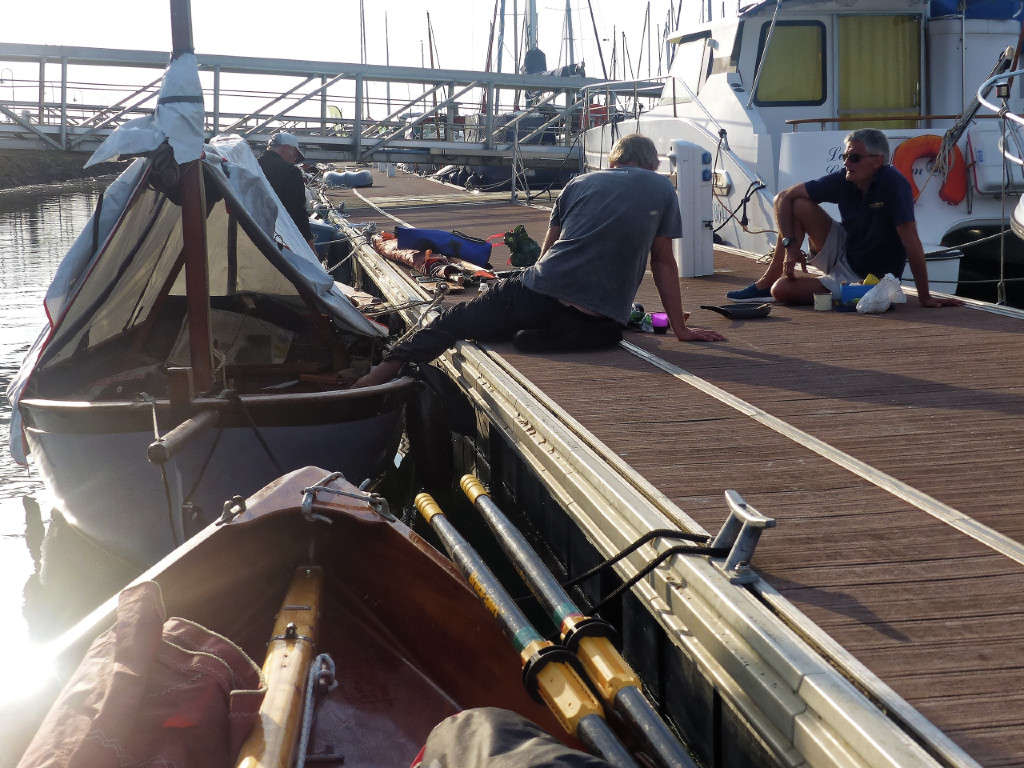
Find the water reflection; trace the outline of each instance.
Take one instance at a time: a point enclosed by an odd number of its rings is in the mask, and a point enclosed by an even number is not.
[[[7,631],[0,638],[0,652],[26,646],[26,641],[52,636],[133,575],[121,573],[116,575],[91,553],[80,555],[71,551],[69,531],[44,545],[54,557],[44,557],[43,528],[51,525],[49,505],[37,473],[15,463],[8,450],[10,403],[0,397],[0,616]],[[46,320],[42,300],[61,259],[89,218],[110,179],[0,191],[0,392],[5,390]],[[64,573],[52,565],[41,569],[41,559],[57,561]]]

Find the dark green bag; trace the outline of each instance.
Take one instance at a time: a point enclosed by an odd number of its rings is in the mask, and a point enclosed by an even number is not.
[[[540,245],[527,234],[524,225],[519,224],[512,230],[505,233],[504,241],[511,251],[510,263],[516,267],[527,267],[533,265],[539,257],[541,252]]]

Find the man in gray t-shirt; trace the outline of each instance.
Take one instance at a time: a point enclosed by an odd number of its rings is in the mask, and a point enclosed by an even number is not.
[[[671,239],[681,236],[681,220],[675,191],[670,181],[652,170],[634,165],[622,165],[576,177],[567,184],[552,210],[540,260],[522,275],[523,284],[535,291],[553,297],[578,308],[614,319],[624,326],[628,322],[631,306],[646,270],[648,257],[657,243],[671,256]]]
[[[395,377],[405,362],[429,362],[462,338],[489,342],[511,338],[517,347],[526,351],[581,350],[617,344],[650,257],[652,275],[673,332],[680,341],[711,341],[724,339],[716,330],[687,327],[681,301],[678,272],[671,244],[681,233],[675,190],[669,181],[655,172],[659,163],[655,145],[649,138],[634,134],[621,138],[609,153],[610,169],[576,177],[566,185],[553,210],[538,262],[523,272],[520,279],[507,279],[472,301],[449,308],[433,322],[391,350],[380,365],[354,384],[358,387],[382,383]]]

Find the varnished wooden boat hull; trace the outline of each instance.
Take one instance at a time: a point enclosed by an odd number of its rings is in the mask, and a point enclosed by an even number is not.
[[[309,466],[281,479],[249,500],[247,512],[228,525],[206,529],[139,578],[159,583],[168,615],[192,620],[238,644],[258,664],[262,665],[283,598],[297,568],[318,565],[324,572],[316,653],[329,653],[336,664],[338,685],[318,711],[309,752],[318,755],[333,750],[337,758],[316,764],[351,768],[409,765],[435,724],[448,715],[469,707],[496,706],[517,711],[557,734],[559,729],[545,709],[528,697],[521,683],[520,661],[490,615],[448,561],[402,523],[381,517],[363,502],[321,494],[311,511],[331,521],[304,519],[300,507],[303,489],[315,484],[328,473]],[[0,741],[15,763],[58,692],[60,680],[74,667],[93,638],[113,623],[117,598],[112,598],[60,640],[55,668],[63,674],[51,676],[49,688],[0,716]]]

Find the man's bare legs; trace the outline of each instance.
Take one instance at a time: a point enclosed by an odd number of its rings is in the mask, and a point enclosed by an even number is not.
[[[761,289],[771,288],[772,296],[781,303],[794,304],[809,304],[813,302],[813,294],[825,290],[820,281],[806,274],[798,275],[795,270],[799,263],[803,273],[807,272],[806,255],[800,250],[806,236],[812,252],[818,252],[823,248],[833,222],[832,218],[816,203],[806,197],[786,196],[787,190],[776,196],[774,203],[776,219],[780,233],[787,233],[793,239],[788,249],[782,245],[783,238],[780,234],[770,262],[765,272],[755,283]]]

